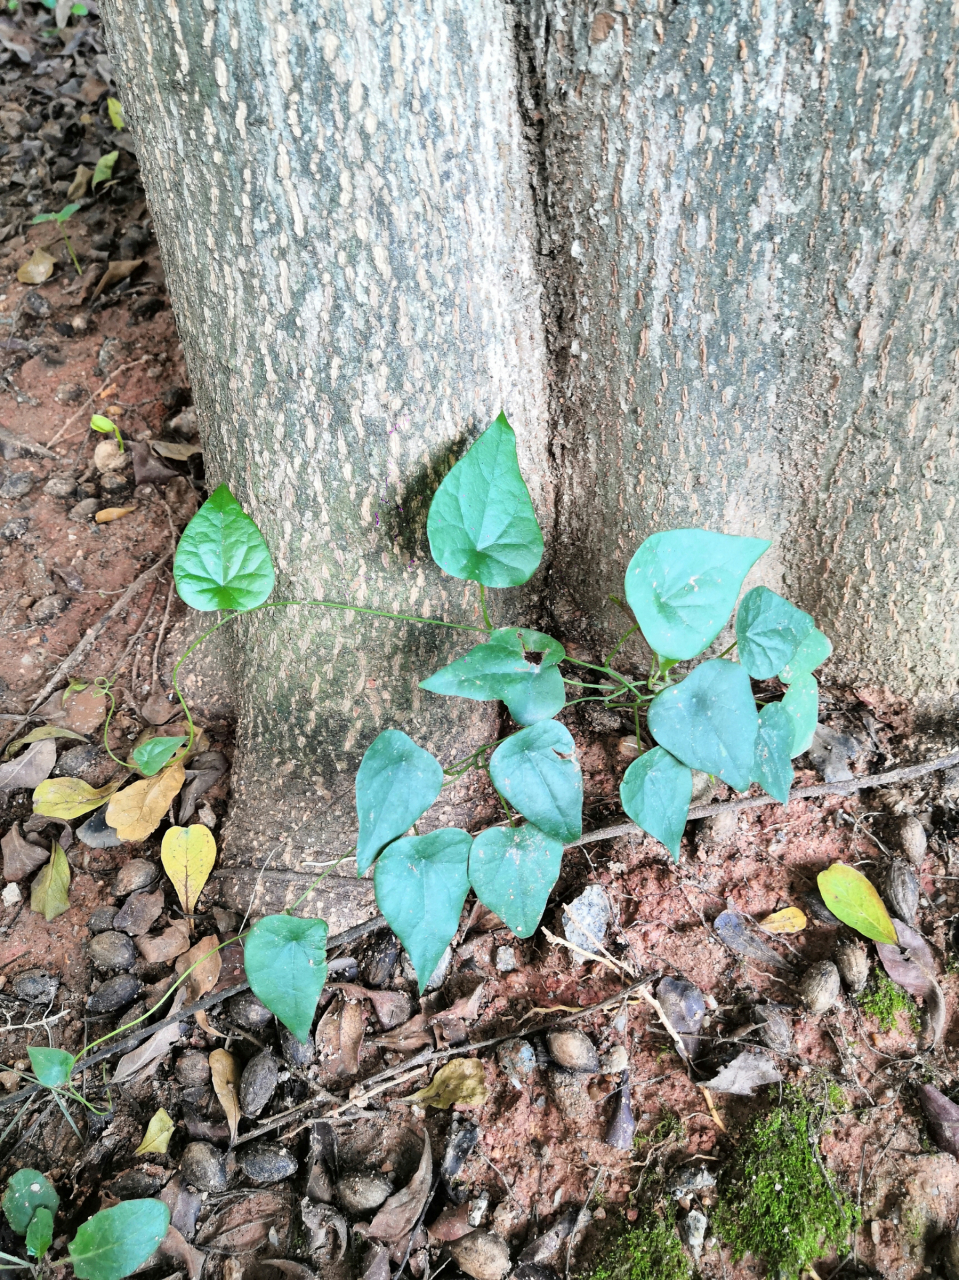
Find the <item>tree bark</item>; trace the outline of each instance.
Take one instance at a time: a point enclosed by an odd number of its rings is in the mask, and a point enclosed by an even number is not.
[[[813,613],[834,644],[830,680],[885,685],[939,713],[956,706],[959,647],[957,340],[959,265],[957,10],[948,3],[899,0],[881,7],[765,0],[751,3],[611,4],[606,11],[562,0],[523,0],[527,93],[539,117],[544,242],[553,262],[549,291],[559,489],[550,599],[564,629],[605,621],[607,634],[622,626],[608,603],[636,546],[655,529],[691,526],[771,538],[774,544],[748,582],[765,581]]]
[[[551,504],[546,458],[545,364],[530,232],[532,209],[518,112],[512,39],[500,0],[460,4],[414,0],[402,5],[329,3],[295,11],[286,1],[109,0],[104,20],[159,239],[195,395],[211,486],[225,480],[265,533],[277,567],[276,599],[333,599],[377,609],[477,623],[476,587],[443,577],[431,562],[424,527],[430,496],[456,457],[502,407],[517,427],[523,470],[546,525]],[[264,612],[236,624],[239,747],[229,841],[233,860],[257,867],[273,852],[265,883],[282,893],[306,854],[322,862],[350,848],[355,766],[377,731],[403,727],[447,763],[489,737],[493,713],[482,705],[437,699],[416,689],[416,682],[462,651],[470,634],[304,607]],[[346,927],[372,905],[371,890],[348,863],[321,895],[331,931]],[[504,609],[521,616],[529,593],[515,592]],[[460,783],[437,823],[466,792]]]

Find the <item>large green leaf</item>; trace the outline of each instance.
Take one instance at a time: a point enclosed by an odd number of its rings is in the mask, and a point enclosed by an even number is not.
[[[256,996],[302,1044],[307,1042],[318,1001],[327,977],[327,922],[321,919],[305,919],[281,914],[263,917],[253,925],[244,943],[244,965],[249,985]]]
[[[530,497],[518,466],[515,435],[502,412],[446,476],[435,494],[428,513],[427,532],[433,558],[448,574],[492,587],[516,586],[528,581],[540,563],[544,545]]]
[[[27,1050],[33,1072],[42,1085],[49,1088],[55,1088],[65,1085],[69,1079],[75,1059],[68,1051],[54,1048],[31,1046]]]
[[[421,994],[425,988],[456,931],[468,889],[468,858],[472,840],[467,832],[454,828],[445,828],[425,835],[400,839],[389,845],[377,861],[374,874],[376,900],[383,915],[406,949],[416,972]]]
[[[625,575],[625,595],[647,642],[657,655],[685,661],[702,652],[718,635],[729,617],[747,572],[770,545],[768,540],[720,534],[696,529],[682,529],[653,534],[643,542],[631,560]]]
[[[752,589],[744,597],[737,612],[735,627],[740,662],[752,677],[762,680],[771,678],[793,658],[805,638],[814,628],[814,621],[812,617],[766,587],[761,586]]]
[[[547,835],[566,844],[577,840],[582,832],[582,773],[575,755],[575,744],[568,730],[555,720],[545,720],[508,737],[494,752],[490,760],[490,775],[495,787],[520,813]]]
[[[531,936],[539,924],[550,893],[559,875],[563,852],[563,842],[551,838],[531,823],[517,828],[492,827],[479,834],[473,841],[469,855],[469,881],[481,902],[498,916],[520,939]]]
[[[807,750],[811,744],[818,723],[819,695],[818,683],[813,675],[804,674],[799,676],[789,685],[780,705],[793,721],[793,739],[790,754],[794,758]]]
[[[364,874],[383,848],[405,832],[429,807],[439,795],[443,780],[443,771],[438,761],[400,730],[386,730],[379,734],[367,750],[356,775],[355,790],[359,828],[357,844],[357,866],[359,875]]]
[[[275,578],[270,552],[256,524],[244,511],[225,484],[221,484],[211,495],[188,524],[179,542],[174,561],[174,578],[179,595],[190,606],[200,611],[227,610],[247,611],[265,602],[273,590]]]
[[[565,656],[565,649],[556,641],[540,632],[522,628],[503,628],[492,632],[487,642],[475,646],[464,656],[421,682],[420,687],[435,693],[481,700],[500,699],[505,702],[514,720],[525,726],[555,716],[565,704],[565,686],[557,665]]]
[[[59,1205],[59,1196],[54,1187],[43,1174],[36,1170],[26,1168],[13,1173],[8,1182],[2,1200],[3,1211],[12,1229],[19,1235],[25,1235],[36,1210],[42,1206],[55,1214]]]
[[[185,736],[172,736],[168,737],[154,737],[140,744],[132,753],[132,758],[146,777],[153,776],[160,771],[187,740]]]
[[[831,642],[822,632],[814,628],[806,637],[793,657],[777,675],[784,685],[788,685],[803,675],[809,674],[829,658],[832,652]]]
[[[699,665],[680,683],[661,692],[648,707],[648,727],[656,741],[689,767],[720,777],[737,791],[745,791],[751,781],[758,717],[748,675],[740,664],[713,658]]]
[[[753,778],[761,784],[767,793],[783,803],[787,801],[794,775],[791,763],[791,752],[793,740],[793,720],[780,703],[772,703],[765,706],[760,713],[755,749],[755,758]]]
[[[98,1212],[80,1227],[68,1247],[73,1269],[78,1280],[121,1280],[132,1273],[155,1252],[166,1234],[170,1220],[170,1209],[157,1199],[136,1199],[124,1201],[111,1208]]]
[[[692,793],[692,771],[661,746],[646,752],[630,764],[620,785],[620,796],[624,811],[641,828],[663,844],[678,863],[682,835],[684,831]]]
[[[837,918],[870,940],[896,946],[898,939],[894,925],[877,891],[868,879],[856,869],[843,863],[834,863],[825,871],[818,874],[817,883],[825,904]]]

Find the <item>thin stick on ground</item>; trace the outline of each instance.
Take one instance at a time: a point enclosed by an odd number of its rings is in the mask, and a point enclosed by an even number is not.
[[[145,362],[153,357],[149,355],[145,355],[122,365],[109,375],[110,380],[106,388],[101,388],[90,394],[80,407],[60,428],[48,442],[46,447],[50,449],[61,440],[70,427],[93,405],[98,398],[103,398],[104,392],[111,390],[117,377],[128,370]]]

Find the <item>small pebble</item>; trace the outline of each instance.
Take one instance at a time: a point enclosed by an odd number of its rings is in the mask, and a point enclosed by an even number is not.
[[[93,517],[99,509],[100,504],[99,499],[92,497],[86,497],[81,499],[68,513],[68,518],[73,521],[80,523],[85,522]]]
[[[602,945],[611,917],[611,906],[605,891],[598,885],[589,885],[579,896],[569,903],[569,913],[563,911],[562,924],[566,940],[584,950],[595,952],[598,945]],[[574,957],[579,963],[583,963],[583,957]]]
[[[88,946],[88,953],[94,966],[101,970],[112,971],[126,971],[133,967],[136,959],[136,950],[130,936],[111,929],[92,938]]]
[[[270,1100],[277,1087],[278,1079],[278,1069],[276,1061],[269,1049],[264,1049],[248,1061],[242,1073],[239,1091],[240,1106],[244,1115],[252,1118],[258,1116]]]
[[[28,618],[36,625],[43,625],[51,622],[64,613],[71,603],[70,598],[64,595],[55,593],[39,599],[28,611]]]
[[[608,1074],[617,1074],[627,1069],[629,1062],[628,1052],[623,1045],[615,1045],[601,1057],[600,1064],[602,1071]]]
[[[113,922],[117,914],[117,908],[112,906],[103,906],[96,909],[92,914],[88,922],[88,929],[94,935],[103,933],[113,928]]]
[[[336,1184],[336,1192],[339,1202],[347,1212],[359,1216],[377,1209],[392,1193],[392,1185],[386,1177],[381,1174],[349,1174],[340,1179]]]
[[[501,1280],[510,1269],[509,1249],[505,1241],[491,1232],[476,1230],[453,1241],[448,1246],[454,1261],[459,1268],[474,1280]]]
[[[0,539],[9,542],[15,541],[22,537],[29,527],[29,517],[23,516],[9,521],[0,528]]]
[[[129,1006],[138,996],[142,988],[140,981],[131,974],[121,974],[105,981],[88,999],[86,1005],[87,1011],[92,1014],[103,1014],[115,1012]]]
[[[498,1062],[514,1089],[520,1089],[536,1067],[536,1057],[532,1045],[526,1040],[517,1038],[509,1040],[498,1047],[496,1053]]]
[[[50,1004],[55,997],[59,986],[59,979],[38,968],[21,972],[12,981],[13,994],[19,999],[36,1004]]]
[[[107,803],[97,810],[76,830],[77,839],[91,848],[102,849],[119,847],[123,842],[119,838],[115,830],[106,822]]]
[[[53,777],[76,777],[94,787],[100,787],[106,784],[115,771],[115,764],[99,743],[88,743],[68,748],[59,757],[52,773]]]
[[[281,1024],[277,1027],[279,1045],[283,1058],[291,1067],[303,1069],[312,1064],[315,1054],[315,1049],[312,1037],[308,1037],[306,1044],[302,1044],[286,1027]]]
[[[157,867],[152,863],[140,858],[131,858],[122,865],[114,881],[113,894],[117,897],[124,897],[136,891],[144,889],[152,885],[159,875]]]
[[[30,472],[23,471],[9,475],[0,487],[0,498],[11,500],[16,500],[25,496],[29,493],[34,483],[34,478]]]
[[[142,890],[137,891],[129,896],[115,918],[114,927],[136,937],[146,934],[162,913],[164,908],[164,894],[162,888],[153,893]]]
[[[240,1148],[237,1154],[237,1162],[245,1176],[258,1183],[272,1183],[294,1176],[298,1167],[298,1161],[286,1148],[277,1143],[262,1141],[256,1141]]]
[[[709,1219],[699,1210],[693,1209],[685,1217],[680,1219],[677,1225],[681,1239],[689,1250],[695,1260],[698,1261],[702,1253]]]
[[[77,484],[75,477],[68,474],[54,475],[47,481],[43,488],[43,493],[54,498],[67,499],[73,496],[76,492]]]
[[[177,1080],[185,1087],[194,1087],[207,1084],[211,1078],[211,1071],[207,1054],[195,1051],[187,1051],[177,1061],[174,1069]]]
[[[225,1190],[228,1182],[225,1157],[217,1148],[206,1142],[192,1142],[185,1147],[180,1162],[180,1171],[185,1181],[202,1191],[217,1192]]]
[[[512,946],[501,946],[497,948],[495,958],[495,966],[498,971],[503,973],[514,972],[517,968],[517,964],[515,950]]]
[[[448,946],[441,957],[434,971],[424,989],[424,994],[438,990],[443,985],[452,963],[453,954],[452,947]],[[415,971],[407,953],[404,948],[400,957],[401,971],[406,979],[411,982],[417,982]]]

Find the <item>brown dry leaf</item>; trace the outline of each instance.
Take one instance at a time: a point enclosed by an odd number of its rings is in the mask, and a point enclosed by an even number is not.
[[[339,990],[352,999],[365,999],[370,1001],[384,1030],[388,1030],[402,1024],[409,1019],[412,1009],[411,997],[406,993],[388,990],[368,989],[353,983],[327,983],[328,988]]]
[[[377,1038],[374,1043],[379,1046],[402,1052],[407,1052],[425,1046],[435,1047],[435,1037],[429,1029],[427,1015],[420,1013],[401,1026]]]
[[[198,1232],[197,1243],[217,1252],[230,1255],[245,1254],[266,1243],[273,1228],[283,1247],[289,1234],[292,1211],[292,1195],[287,1187],[281,1186],[244,1195],[242,1199],[215,1208]]]
[[[946,1011],[943,993],[938,981],[934,956],[928,944],[921,934],[903,921],[893,918],[892,922],[902,949],[888,944],[877,943],[876,948],[888,976],[912,995],[924,999],[925,1028],[931,1036],[933,1048],[938,1044],[945,1026]]]
[[[139,937],[146,934],[162,913],[164,908],[164,896],[162,888],[151,893],[145,890],[136,891],[130,895],[115,917],[112,925],[113,929],[125,932],[134,937]]]
[[[161,846],[161,862],[175,889],[183,910],[188,914],[192,913],[215,862],[216,856],[216,844],[210,831],[203,825],[198,823],[189,827],[173,826],[164,835]]]
[[[94,300],[106,289],[128,278],[143,263],[144,259],[132,259],[134,260],[113,261],[109,263],[92,296]]]
[[[182,788],[185,780],[185,771],[182,762],[177,762],[154,777],[136,782],[113,796],[108,807],[106,817],[107,823],[116,830],[119,838],[124,841],[141,841],[146,839],[158,826],[174,798]]]
[[[229,768],[229,762],[221,752],[206,751],[198,754],[191,760],[191,771],[195,770],[194,776],[190,778],[181,796],[178,820],[182,827],[195,812],[198,799],[208,791]],[[145,715],[146,707],[141,710]]]
[[[196,444],[162,441],[151,441],[150,445],[154,452],[162,457],[179,461],[186,461],[192,456],[202,452],[202,445]]]
[[[165,1236],[158,1246],[157,1253],[172,1257],[184,1265],[190,1280],[199,1280],[206,1260],[206,1255],[189,1244],[179,1230],[171,1224],[168,1228]]]
[[[429,1085],[402,1100],[446,1110],[454,1104],[469,1106],[483,1106],[488,1095],[483,1064],[476,1059],[452,1059],[439,1069]]]
[[[82,199],[87,193],[93,174],[93,170],[79,164],[75,175],[67,191],[67,199],[70,201]]]
[[[175,1129],[174,1123],[165,1108],[160,1108],[152,1117],[148,1124],[143,1140],[134,1152],[135,1155],[152,1154],[166,1154],[170,1141]]]
[[[114,507],[103,509],[97,512],[95,516],[95,523],[102,524],[114,521],[124,516],[133,512],[137,509],[134,505],[129,507]]]
[[[169,702],[166,692],[160,684],[155,684],[152,688],[150,694],[140,707],[140,711],[142,718],[152,725],[163,725],[170,721],[179,711],[179,704]]]
[[[216,935],[210,935],[200,940],[188,951],[177,959],[175,969],[178,976],[182,976],[192,966],[196,964],[186,983],[191,1004],[197,1001],[214,988],[219,978],[222,966],[222,953],[218,950],[219,940]]]
[[[446,1206],[428,1229],[430,1239],[446,1242],[451,1242],[476,1229],[469,1223],[469,1215],[471,1208],[469,1201],[457,1206],[450,1204]]]
[[[365,1028],[361,1005],[347,999],[341,1008],[339,1026],[340,1062],[337,1069],[337,1076],[353,1076],[359,1071],[359,1055]]]
[[[58,841],[65,852],[69,849],[73,841],[73,829],[68,822],[60,818],[50,818],[43,815],[34,813],[23,824],[24,831],[27,835],[38,833],[52,824],[60,828]]]
[[[408,1185],[400,1191],[387,1199],[363,1233],[384,1241],[396,1240],[411,1233],[425,1204],[429,1192],[432,1174],[432,1162],[429,1135],[424,1133],[424,1146],[422,1156],[416,1172]]]
[[[56,762],[56,743],[49,738],[34,743],[20,756],[0,766],[0,792],[31,788],[35,788],[48,777]]]
[[[113,1079],[113,1084],[132,1079],[140,1073],[155,1067],[177,1042],[181,1036],[184,1024],[175,1023],[157,1031],[147,1040],[119,1060]],[[171,1012],[176,1013],[184,1002],[185,993],[177,992],[174,997]]]
[[[167,964],[183,954],[189,948],[190,934],[188,922],[184,920],[177,920],[157,936],[136,936],[136,945],[147,964]]]
[[[3,876],[6,881],[19,881],[31,874],[47,861],[49,854],[47,850],[26,840],[20,832],[18,823],[14,825],[0,841],[0,847],[3,853]]]
[[[771,934],[794,934],[800,932],[806,927],[807,919],[805,915],[799,908],[789,907],[773,913],[758,922],[760,928]]]
[[[21,283],[30,284],[40,284],[51,277],[57,260],[39,245],[34,251],[31,257],[17,270],[17,278]]]
[[[235,1142],[241,1113],[237,1093],[240,1076],[239,1068],[233,1055],[222,1049],[215,1049],[209,1056],[213,1087],[226,1115],[230,1130],[231,1143]]]

